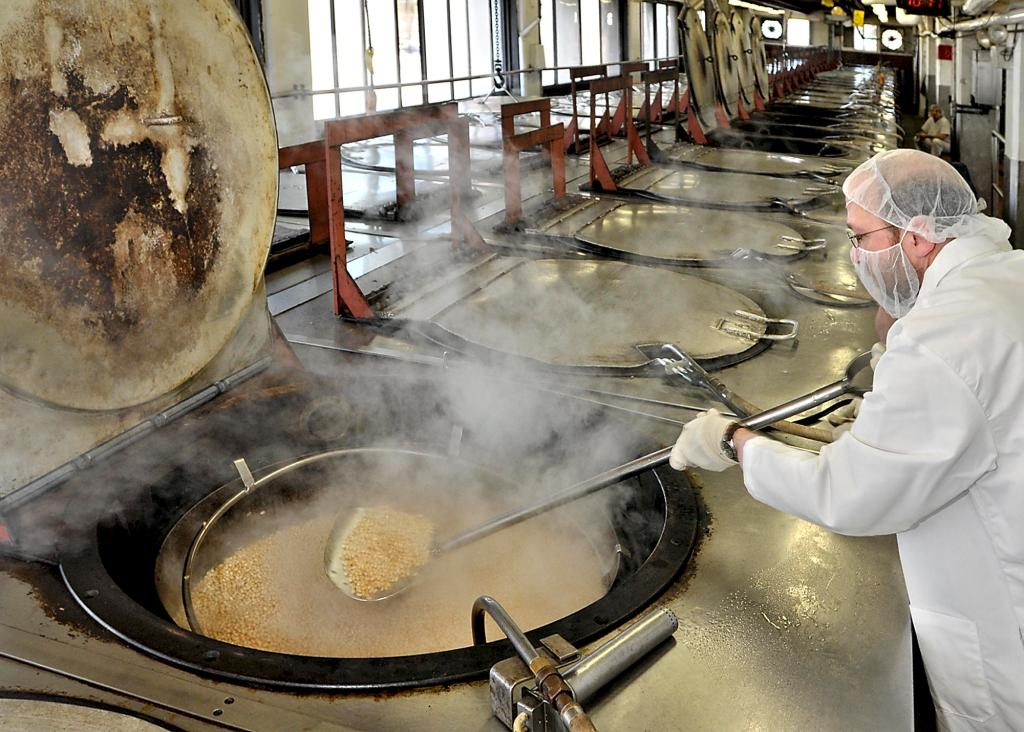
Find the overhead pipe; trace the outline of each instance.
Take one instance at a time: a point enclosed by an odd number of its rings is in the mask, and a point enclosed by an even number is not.
[[[992,26],[1003,26],[1024,23],[1024,9],[1019,9],[983,18],[973,18],[969,20],[957,21],[948,28],[941,31],[938,35],[942,37],[951,37],[958,33],[972,32]]]

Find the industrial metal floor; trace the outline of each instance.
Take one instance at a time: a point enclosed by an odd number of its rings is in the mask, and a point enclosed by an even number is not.
[[[913,709],[909,618],[894,539],[842,537],[757,503],[747,495],[737,468],[718,474],[693,471],[709,518],[707,533],[690,568],[659,601],[680,617],[675,639],[627,673],[588,707],[599,730],[662,730],[783,729],[850,730],[911,729]],[[386,695],[296,695],[260,690],[198,677],[131,649],[96,624],[71,599],[55,613],[44,612],[45,597],[63,591],[55,568],[45,565],[0,559],[0,684],[8,693],[81,700],[179,729],[501,730],[491,715],[486,681]],[[750,401],[767,407],[839,377],[849,358],[873,344],[872,309],[829,308],[800,298],[785,285],[776,269],[752,262],[731,270],[708,268],[695,273],[754,298],[769,314],[799,320],[799,337],[718,372],[717,376]],[[351,368],[374,368],[381,358],[444,380],[459,377],[443,348],[333,318],[323,261],[312,260],[268,277],[271,308],[300,360],[311,370],[339,379]],[[472,283],[473,269],[454,261],[440,271],[429,265],[448,245],[433,238],[448,228],[442,212],[414,224],[354,221],[350,230],[366,244],[353,255],[352,270],[365,293],[393,288],[409,298],[425,287],[455,297]],[[546,388],[635,413],[639,428],[668,445],[697,408],[712,406],[702,395],[657,375],[618,377],[515,370],[492,374],[525,389]],[[798,276],[843,282],[850,276],[841,229],[830,237],[827,259],[818,254],[784,265]],[[484,220],[502,210],[501,179],[474,179],[482,194],[477,202],[476,219]],[[539,171],[524,180],[524,195],[542,195],[549,179]],[[586,172],[585,161],[570,161],[569,186],[572,191]],[[612,161],[625,155],[621,142],[605,148]],[[515,244],[483,232],[500,247]]]

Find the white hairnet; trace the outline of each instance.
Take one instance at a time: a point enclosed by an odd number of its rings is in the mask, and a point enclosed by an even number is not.
[[[998,241],[1008,237],[1011,229],[1003,222],[980,213],[986,202],[976,197],[963,177],[950,165],[940,158],[918,150],[898,149],[881,153],[860,164],[844,181],[843,190],[848,202],[855,203],[891,225],[920,235],[934,243],[965,236],[983,235]]]

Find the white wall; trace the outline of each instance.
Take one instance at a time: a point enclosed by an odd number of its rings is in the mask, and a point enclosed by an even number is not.
[[[829,46],[829,26],[818,13],[810,16],[811,21],[810,32],[810,41],[812,46]]]
[[[306,0],[263,0],[265,44],[265,70],[272,97],[296,88],[311,89],[312,83],[309,50],[308,8]],[[284,97],[274,99],[273,103],[280,145],[285,146],[317,139],[322,135],[318,126],[313,120],[312,97]]]

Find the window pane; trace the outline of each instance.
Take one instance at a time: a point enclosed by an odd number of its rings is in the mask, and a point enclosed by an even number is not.
[[[338,95],[340,99],[340,115],[343,116],[359,114],[363,114],[366,110],[365,109],[366,102],[364,92],[349,92]]]
[[[447,0],[423,0],[424,16],[424,32],[426,43],[427,79],[441,79],[450,77],[448,36],[449,30]],[[429,85],[428,90],[428,98],[430,102],[446,101],[451,98],[451,87],[446,83]]]
[[[810,21],[806,19],[798,19],[790,18],[787,22],[787,42],[789,45],[802,46],[810,46]]]
[[[556,66],[554,39],[553,0],[541,0],[540,6],[541,20],[541,42],[544,48],[545,66]],[[542,74],[542,85],[550,85],[555,83],[555,72],[545,70]]]
[[[653,58],[655,54],[654,37],[654,5],[651,3],[643,3],[641,7],[641,34],[642,58],[647,59]]]
[[[330,0],[309,0],[308,7],[310,34],[310,59],[313,90],[334,88],[334,61],[332,49],[330,14]],[[335,94],[313,96],[314,119],[324,119],[336,116],[336,107]]]
[[[333,0],[335,12],[335,33],[337,64],[337,86],[341,88],[364,87],[368,81],[363,50],[363,39],[362,6],[360,0]],[[345,115],[366,112],[366,96],[360,93],[340,95],[340,114]]]
[[[493,60],[491,48],[492,29],[489,12],[489,0],[469,0],[468,9],[470,28],[470,52],[471,70],[474,75],[491,73]],[[492,84],[489,78],[472,81],[472,91],[474,95],[485,94],[491,89]]]
[[[580,5],[582,37],[582,63],[588,65],[601,63],[601,48],[600,17],[599,0],[581,0]]]
[[[657,30],[656,43],[656,55],[659,57],[667,56],[667,40],[665,31],[667,26],[667,9],[665,5],[658,3],[655,8],[655,21]]]
[[[671,6],[668,13],[668,54],[671,58],[680,56],[679,45],[678,12],[679,7]]]
[[[418,7],[417,0],[398,0],[398,47],[401,77],[402,82],[416,81],[422,79],[421,53],[418,20]],[[423,103],[423,92],[421,86],[406,86],[401,89],[401,98],[402,106],[411,106]]]
[[[623,60],[623,55],[621,51],[620,22],[618,4],[612,0],[601,0],[600,4],[602,44],[602,60],[605,64]]]
[[[390,2],[372,2],[368,4],[369,14],[369,22],[367,47],[372,46],[374,50],[372,82],[376,84],[392,84],[398,81],[398,65],[395,45],[396,23],[394,3]],[[378,109],[392,109],[399,106],[398,89],[388,89],[376,91]],[[359,12],[353,16],[337,15],[339,25],[343,23],[356,23],[359,16]]]
[[[468,18],[467,13],[466,0],[450,0],[449,8],[451,16],[450,20],[453,69],[453,77],[468,76],[470,72],[470,55],[467,22]],[[456,98],[465,98],[470,96],[470,86],[468,80],[454,83]]]
[[[556,51],[559,65],[569,66],[581,64],[580,47],[580,27],[579,10],[577,0],[556,0],[556,8],[555,19],[557,34],[557,46]],[[560,82],[568,82],[570,78],[567,69],[558,73]]]

